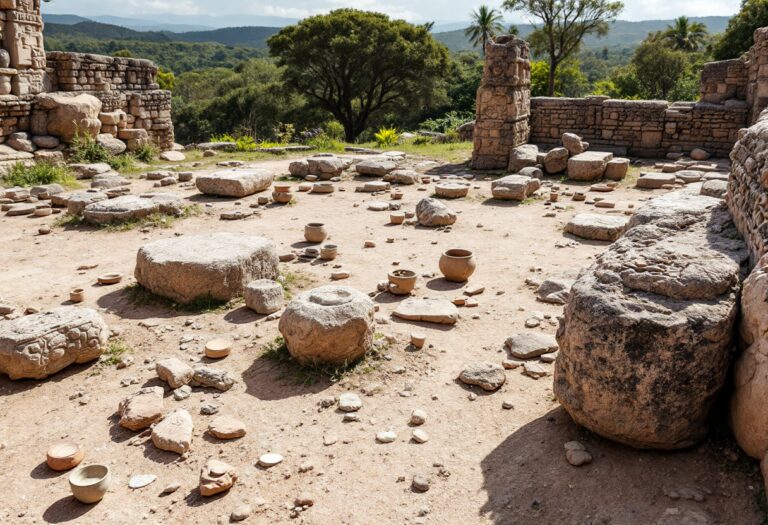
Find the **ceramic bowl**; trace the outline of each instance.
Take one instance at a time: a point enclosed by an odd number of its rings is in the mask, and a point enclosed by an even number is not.
[[[84,289],[80,288],[77,288],[70,291],[70,301],[73,303],[79,303],[83,301],[85,293]]]
[[[208,341],[205,346],[205,354],[208,358],[219,359],[227,356],[230,354],[233,344],[231,340],[223,338],[219,338]]]
[[[123,277],[122,273],[108,273],[110,274],[105,274],[98,277],[98,283],[102,285],[110,285],[120,283]]]
[[[108,490],[111,483],[111,473],[109,467],[105,465],[95,464],[79,467],[69,477],[69,482],[71,491],[74,497],[79,501],[86,504],[92,504],[101,501]]]
[[[46,463],[52,470],[59,471],[71,470],[80,464],[84,458],[84,451],[78,444],[63,442],[51,446],[48,450],[46,456]]]

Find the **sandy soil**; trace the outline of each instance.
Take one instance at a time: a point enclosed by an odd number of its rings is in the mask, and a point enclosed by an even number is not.
[[[65,303],[70,288],[86,287],[86,306],[98,308],[130,349],[136,364],[125,369],[94,364],[72,367],[45,381],[12,381],[0,376],[0,482],[2,488],[1,523],[165,524],[228,523],[231,510],[246,501],[256,510],[247,523],[363,524],[612,524],[685,523],[680,520],[659,521],[669,508],[706,514],[711,521],[686,523],[761,524],[756,494],[761,490],[753,465],[736,457],[735,448],[726,438],[713,438],[692,449],[673,453],[638,451],[614,444],[578,428],[553,399],[551,377],[533,380],[512,369],[502,390],[470,399],[471,390],[455,381],[463,367],[474,360],[501,361],[504,339],[526,329],[523,322],[537,311],[553,317],[536,329],[554,334],[561,307],[537,302],[525,279],[576,273],[606,248],[606,243],[575,241],[561,231],[569,216],[593,207],[566,197],[556,218],[546,218],[544,200],[518,206],[490,201],[490,181],[478,181],[469,198],[448,203],[461,214],[451,233],[388,224],[388,212],[366,211],[365,201],[389,198],[353,192],[358,182],[349,177],[339,185],[347,191],[324,196],[298,193],[296,205],[269,207],[257,217],[231,222],[219,220],[219,212],[234,207],[234,201],[201,198],[191,187],[180,193],[205,207],[202,215],[176,222],[172,228],[122,232],[56,227],[50,236],[35,235],[39,226],[57,219],[1,218],[0,223],[3,269],[0,273],[0,294],[5,302],[48,309]],[[146,242],[184,233],[227,231],[263,235],[277,242],[282,252],[303,247],[303,224],[324,221],[341,253],[333,264],[287,263],[280,268],[308,286],[327,283],[336,263],[353,274],[344,284],[371,293],[393,264],[435,277],[421,277],[416,296],[456,297],[463,289],[439,279],[438,258],[445,249],[459,247],[474,250],[479,268],[469,284],[486,286],[477,308],[463,310],[455,328],[397,321],[390,315],[400,299],[387,294],[377,295],[379,333],[394,338],[383,359],[363,365],[337,383],[298,384],[295,368],[263,357],[264,347],[278,336],[277,324],[242,308],[198,314],[133,303],[124,288],[134,281],[130,276],[119,286],[95,286],[97,275],[117,271],[132,276],[137,249]],[[135,434],[119,427],[115,415],[120,400],[143,385],[164,385],[156,379],[153,361],[170,356],[200,362],[205,340],[224,335],[237,339],[234,353],[217,364],[238,378],[234,389],[222,394],[196,389],[189,399],[176,403],[167,388],[166,409],[186,407],[195,419],[193,450],[187,461],[156,449],[146,440],[129,445]],[[74,440],[86,448],[86,462],[103,462],[112,466],[115,483],[99,505],[83,506],[70,497],[66,473],[52,473],[44,463],[46,448],[61,439]],[[232,490],[218,497],[201,498],[197,491],[199,469],[208,457],[218,457],[237,467],[241,478]],[[199,414],[199,406],[207,401],[220,405],[220,414],[233,414],[247,423],[248,435],[231,443],[212,439],[205,432],[211,417]],[[359,393],[364,401],[359,423],[343,423],[340,412],[318,409],[319,399],[349,390]],[[565,461],[563,443],[579,438],[596,458],[592,464],[576,469]],[[427,412],[428,443],[410,442],[409,414],[418,407]],[[658,193],[623,188],[609,195],[622,211]],[[291,518],[291,502],[303,490],[315,496],[315,506]],[[664,492],[694,487],[706,496],[702,502],[669,499]],[[272,451],[285,455],[284,463],[267,471],[255,465],[259,454]],[[158,480],[144,489],[132,490],[126,485],[131,474],[157,474]],[[428,348],[408,351],[409,334],[417,327],[428,335]],[[431,193],[405,186],[404,209],[412,209],[419,199]],[[424,494],[410,490],[414,474],[428,476],[432,487]],[[393,428],[399,436],[393,444],[376,444],[375,433]],[[161,489],[176,481],[182,488],[170,496],[160,496]],[[261,164],[286,173],[287,159]],[[136,179],[133,191],[146,190],[152,183]],[[310,462],[314,469],[300,474],[299,464]],[[136,378],[139,383],[122,388],[124,378]],[[502,410],[503,399],[514,402],[513,410]],[[195,338],[187,351],[179,348],[190,336]],[[257,200],[255,196],[241,200],[243,209]],[[376,240],[376,248],[363,249],[366,239]],[[324,446],[324,437],[338,437],[336,444]],[[92,270],[78,271],[79,265],[99,265]]]

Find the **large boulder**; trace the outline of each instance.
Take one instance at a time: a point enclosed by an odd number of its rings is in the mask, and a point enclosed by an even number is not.
[[[457,219],[457,214],[447,206],[438,200],[431,198],[424,198],[417,204],[416,211],[416,216],[420,225],[428,227],[434,227],[451,225],[455,223]]]
[[[128,195],[88,204],[83,211],[84,220],[93,224],[110,224],[127,222],[142,219],[154,214],[160,214],[180,217],[184,212],[183,201],[177,195],[168,193],[156,193],[158,194]]]
[[[335,156],[315,156],[307,159],[309,174],[315,175],[324,181],[341,175],[345,168],[345,163],[342,159]]]
[[[85,208],[90,204],[107,200],[109,198],[105,193],[95,190],[73,193],[67,200],[67,212],[71,215],[77,216],[82,214]]]
[[[70,307],[62,307],[47,312],[29,315],[13,320],[0,323],[0,373],[6,374],[12,379],[43,379],[75,363],[85,363],[99,358],[106,347],[109,336],[109,329],[100,314],[93,309]]]
[[[522,175],[509,175],[492,182],[492,194],[494,199],[523,201],[537,191],[541,187],[541,182],[538,178],[534,178]]]
[[[562,136],[562,141],[563,145],[568,151],[570,155],[578,155],[584,152],[586,148],[584,143],[581,138],[581,137],[573,133],[564,133]]]
[[[350,287],[343,286],[327,285],[300,294],[289,303],[280,319],[279,329],[284,338],[288,351],[301,364],[328,364],[341,365],[353,363],[361,358],[373,347],[373,332],[374,304],[366,295]]]
[[[395,162],[387,158],[375,158],[371,159],[365,160],[356,164],[355,169],[359,175],[372,176],[382,177],[396,170],[398,166]]]
[[[38,107],[47,111],[47,131],[49,135],[58,137],[67,142],[71,142],[76,135],[83,134],[94,138],[99,134],[101,127],[99,116],[103,103],[93,95],[58,92],[41,94],[36,97]]]
[[[569,151],[563,147],[555,148],[546,153],[543,163],[545,171],[550,174],[557,174],[566,170],[569,156]]]
[[[588,151],[571,157],[568,161],[567,170],[568,177],[573,180],[582,181],[592,181],[602,178],[606,170],[608,162],[613,159],[613,154],[608,152]]]
[[[135,274],[137,282],[154,294],[182,303],[189,303],[200,298],[209,298],[226,301],[242,294],[246,285],[255,279],[276,279],[278,275],[278,259],[274,244],[265,238],[235,233],[213,233],[187,236],[156,241],[141,247],[137,255]]]
[[[266,190],[270,187],[274,179],[274,173],[261,169],[231,169],[216,172],[208,175],[199,175],[195,182],[198,190],[203,194],[226,197],[241,198]]]
[[[538,163],[538,146],[530,144],[526,144],[511,149],[508,167],[508,171],[512,173],[518,173],[522,168],[536,166]]]
[[[733,380],[734,388],[731,400],[730,421],[735,438],[743,450],[752,457],[762,460],[768,451],[768,406],[765,401],[768,397],[768,309],[765,304],[768,293],[768,256],[764,256],[744,283],[741,299],[741,312],[740,343],[745,350],[735,363]]]
[[[708,212],[697,214],[682,214],[672,209],[670,215],[632,228],[581,274],[572,289],[557,336],[560,350],[556,363],[554,390],[559,401],[576,422],[605,437],[639,448],[677,449],[693,445],[706,434],[706,421],[711,406],[724,381],[729,367],[732,333],[738,310],[741,265],[748,259],[748,254],[733,225],[724,204],[713,208],[693,205]]]

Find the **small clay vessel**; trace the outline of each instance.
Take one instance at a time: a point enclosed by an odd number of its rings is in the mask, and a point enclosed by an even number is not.
[[[221,338],[208,341],[205,346],[205,354],[208,358],[219,359],[227,356],[230,354],[232,347],[232,341],[228,339]]]
[[[326,244],[321,247],[320,252],[320,259],[328,261],[334,260],[337,256],[338,252],[338,246],[334,244]]]
[[[557,202],[559,198],[559,194],[560,193],[552,191],[554,192],[551,192],[549,198],[550,202]]]
[[[77,468],[69,477],[69,482],[71,491],[74,497],[82,503],[91,504],[99,502],[105,495],[111,483],[111,472],[107,465],[94,464]]]
[[[304,237],[307,241],[313,243],[320,243],[324,241],[327,237],[327,232],[323,223],[308,223],[305,227]]]
[[[273,186],[273,191],[277,193],[290,193],[291,191],[291,184],[285,183],[275,183]]]
[[[415,348],[419,349],[423,348],[426,341],[426,335],[422,333],[415,332],[411,334],[411,343]]]
[[[405,220],[405,213],[403,212],[396,212],[390,214],[390,223],[394,225],[398,225],[402,224]]]
[[[277,203],[284,204],[290,203],[293,199],[293,193],[287,192],[273,192],[272,197],[273,201]]]
[[[73,303],[79,303],[83,301],[85,293],[83,288],[77,288],[70,291],[70,301]]]
[[[466,282],[476,269],[476,264],[472,251],[461,249],[452,249],[443,253],[439,262],[439,267],[446,280],[459,283]]]
[[[123,277],[122,273],[108,273],[110,274],[105,274],[98,277],[98,283],[102,285],[110,285],[120,283]]]
[[[417,274],[413,271],[402,269],[391,271],[388,275],[388,280],[390,284],[389,289],[390,292],[397,295],[408,295],[414,290],[417,278]]]
[[[403,192],[399,190],[393,190],[390,195],[392,200],[401,200],[403,197]]]
[[[46,456],[46,463],[52,470],[59,471],[71,470],[80,464],[84,458],[84,452],[81,446],[73,443],[68,443],[64,442],[53,445],[48,449]]]

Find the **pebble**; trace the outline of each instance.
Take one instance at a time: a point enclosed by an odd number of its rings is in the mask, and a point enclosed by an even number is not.
[[[250,505],[246,504],[241,504],[233,509],[230,515],[230,521],[236,522],[243,521],[250,517],[253,511]]]
[[[425,430],[419,429],[415,429],[412,433],[412,439],[417,443],[421,444],[425,443],[429,440],[429,436]]]
[[[565,443],[564,447],[566,450],[566,459],[571,465],[576,467],[591,463],[593,459],[590,453],[586,449],[584,445],[577,441],[573,441]]]
[[[184,385],[174,390],[173,391],[173,396],[176,401],[181,401],[185,399],[189,398],[192,392],[192,388],[188,385]]]
[[[535,318],[530,318],[525,321],[525,326],[528,328],[535,328],[539,326],[540,326],[540,320]]]
[[[397,438],[397,434],[393,431],[384,431],[376,433],[376,441],[383,443],[390,443],[394,442]]]
[[[268,468],[276,465],[282,462],[284,458],[282,455],[274,453],[267,453],[260,456],[258,460],[259,465],[263,467]]]
[[[410,424],[416,426],[420,426],[426,422],[427,415],[425,411],[420,409],[417,409],[412,412],[410,420]]]
[[[363,405],[362,401],[359,396],[353,393],[345,393],[340,395],[339,400],[339,410],[346,412],[355,412],[361,409]]]
[[[528,376],[534,379],[538,379],[546,376],[550,373],[543,367],[539,363],[527,362],[523,366],[524,368],[523,373]]]
[[[510,410],[514,408],[514,405],[512,401],[510,400],[504,400],[502,403],[502,408],[506,410]]]
[[[427,492],[430,488],[430,484],[429,480],[425,477],[420,475],[414,475],[412,482],[412,487],[414,491],[419,492]]]
[[[180,483],[178,483],[174,482],[174,483],[169,484],[162,490],[161,494],[164,495],[170,494],[175,492],[181,487]]]
[[[205,403],[207,404],[203,404],[200,408],[200,413],[204,415],[213,415],[219,412],[219,408],[217,405],[209,403]]]
[[[301,492],[295,500],[294,502],[296,506],[309,507],[313,506],[315,502],[314,497],[310,493],[306,492]]]

